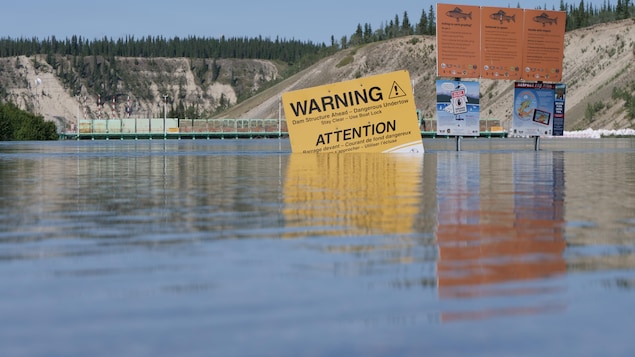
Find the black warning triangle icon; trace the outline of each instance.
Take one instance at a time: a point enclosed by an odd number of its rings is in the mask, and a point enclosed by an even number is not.
[[[389,99],[392,99],[400,97],[406,96],[406,92],[404,91],[403,90],[395,80],[392,85],[389,97]]]

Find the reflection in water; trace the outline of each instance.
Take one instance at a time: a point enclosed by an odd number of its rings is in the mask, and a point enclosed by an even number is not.
[[[349,155],[326,154],[316,155],[292,154],[290,158],[284,185],[284,213],[288,228],[299,227],[334,236],[345,236],[369,234],[405,234],[413,231],[415,217],[419,211],[421,191],[421,178],[423,159],[422,155],[403,155],[367,154],[362,153]]]
[[[563,236],[564,208],[564,170],[562,153],[523,153],[501,156],[472,153],[443,153],[438,155],[438,181],[437,185],[438,217],[437,238],[439,246],[439,257],[437,262],[438,294],[443,299],[549,293],[553,289],[545,287],[514,289],[512,283],[524,280],[538,280],[567,272],[563,254],[566,245]],[[535,313],[542,310],[551,311],[555,306],[548,305],[536,307],[521,307],[445,314],[442,318],[446,321],[455,319],[484,317],[505,314]],[[503,162],[510,159],[513,163]]]
[[[566,227],[568,248],[567,249],[567,267],[569,272],[610,271],[627,271],[635,269],[635,138],[631,138],[629,149],[609,147],[617,146],[618,140],[609,140],[605,141],[607,147],[593,152],[566,153],[567,181],[567,218]],[[608,284],[617,287],[633,287],[635,279],[629,278],[630,284],[626,284],[619,278]],[[576,174],[569,174],[570,170],[575,170]]]
[[[152,355],[204,354],[225,355],[258,355],[267,350],[271,355],[456,355],[488,353],[542,355],[565,349],[570,354],[616,355],[633,350],[631,309],[635,283],[635,139],[606,139],[592,141],[544,140],[541,152],[510,147],[515,140],[468,140],[462,152],[428,149],[423,157],[372,155],[291,155],[288,140],[253,140],[113,141],[41,143],[0,143],[0,317],[0,344],[3,355],[95,355],[95,345],[113,346],[106,353],[120,355],[142,348]],[[568,336],[594,336],[571,344],[561,344],[563,332]],[[433,139],[434,146],[452,146],[452,140]],[[173,326],[184,332],[174,339]],[[438,325],[451,320],[462,323]]]
[[[240,151],[226,143],[232,155],[223,154],[224,146],[218,145],[212,153],[204,146],[189,142],[126,142],[63,143],[58,147],[36,146],[32,151],[0,152],[0,201],[0,243],[16,243],[15,249],[4,249],[0,254],[0,259],[30,259],[50,256],[99,254],[123,246],[141,246],[150,247],[180,245],[196,241],[253,237],[278,236],[280,184],[283,161],[287,155],[270,155],[264,161],[260,152]],[[51,240],[58,239],[66,244],[49,245],[35,252],[25,247],[24,242]],[[108,244],[99,246],[85,245],[74,238],[81,238],[85,243],[91,238],[103,241],[108,240]],[[263,226],[272,228],[263,232]],[[33,146],[23,144],[28,150]],[[234,152],[241,152],[238,159]]]

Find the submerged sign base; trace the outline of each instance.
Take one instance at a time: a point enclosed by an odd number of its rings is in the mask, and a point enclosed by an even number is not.
[[[348,152],[424,152],[409,75],[407,71],[398,71],[390,73],[284,93],[282,99],[293,153]]]

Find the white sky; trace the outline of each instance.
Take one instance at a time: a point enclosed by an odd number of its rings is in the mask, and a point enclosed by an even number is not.
[[[149,35],[167,37],[194,35],[204,37],[255,37],[260,35],[274,39],[277,35],[282,39],[293,39],[330,44],[331,34],[338,43],[343,35],[350,36],[359,24],[369,23],[374,31],[398,15],[401,22],[405,10],[412,25],[418,23],[423,9],[427,13],[431,5],[436,9],[436,2],[407,0],[369,0],[365,1],[337,0],[315,0],[311,1],[283,0],[269,2],[261,0],[229,0],[225,1],[193,0],[155,1],[113,0],[104,1],[56,0],[31,0],[27,1],[8,1],[3,4],[0,13],[0,38],[36,37],[43,39],[52,36],[62,39],[76,35],[89,39],[108,37],[115,39],[133,35],[137,38]],[[486,2],[471,0],[463,0],[459,2],[443,2],[449,4],[513,7],[518,5],[519,1],[493,0]],[[521,7],[531,9],[542,6],[559,8],[560,0],[529,0],[521,3]],[[577,4],[580,0],[564,2]]]

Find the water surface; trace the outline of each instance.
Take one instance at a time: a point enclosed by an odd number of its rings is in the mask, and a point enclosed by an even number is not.
[[[70,141],[47,143],[0,142],[0,354],[4,356],[201,356],[271,356],[572,355],[632,355],[634,351],[632,307],[635,296],[635,139],[543,139],[540,151],[533,151],[533,142],[521,139],[464,140],[458,153],[452,140],[426,140],[424,156],[367,154],[319,155],[291,154],[288,140]]]

